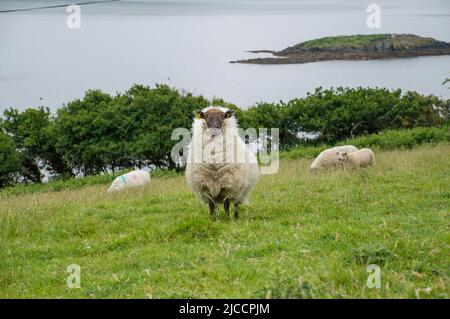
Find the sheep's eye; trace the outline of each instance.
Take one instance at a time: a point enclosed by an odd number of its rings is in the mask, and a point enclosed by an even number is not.
[[[234,115],[234,112],[232,111],[227,111],[225,114],[225,118],[229,118]]]

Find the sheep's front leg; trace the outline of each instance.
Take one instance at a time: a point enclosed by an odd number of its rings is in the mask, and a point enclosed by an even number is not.
[[[230,200],[228,199],[227,198],[224,202],[224,208],[227,215],[229,216],[230,204]]]
[[[210,200],[209,203],[209,208],[211,216],[212,218],[215,214],[216,208],[216,206],[214,202]]]
[[[234,215],[235,219],[238,219],[239,215],[239,204],[240,203],[236,202],[234,204]]]

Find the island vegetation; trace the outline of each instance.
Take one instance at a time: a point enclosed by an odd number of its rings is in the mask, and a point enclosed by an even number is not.
[[[303,42],[279,51],[261,50],[249,51],[255,53],[272,53],[274,57],[256,58],[244,60],[232,61],[232,63],[277,64],[284,64],[305,63],[330,60],[366,60],[379,59],[400,58],[437,55],[446,55],[450,54],[450,44],[446,42],[440,41],[427,37],[422,37],[411,34],[372,34],[368,35],[357,35],[331,36]]]

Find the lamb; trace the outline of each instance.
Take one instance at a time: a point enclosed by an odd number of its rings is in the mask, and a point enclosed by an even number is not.
[[[186,170],[186,176],[187,184],[200,200],[209,205],[209,210],[212,217],[216,216],[216,211],[219,205],[223,203],[226,214],[230,215],[230,203],[234,202],[234,216],[237,220],[239,213],[239,205],[248,203],[249,194],[256,184],[259,178],[259,169],[256,157],[238,134],[238,125],[235,116],[235,112],[224,107],[217,107],[211,106],[196,112],[192,132],[192,139],[189,149]]]
[[[362,167],[373,166],[375,163],[375,155],[371,149],[367,148],[363,148],[363,149],[350,153],[346,151],[338,151],[337,153],[339,161],[343,162],[345,166],[348,166],[355,169]]]
[[[341,151],[349,153],[353,152],[358,150],[358,148],[352,145],[345,145],[343,146],[338,146],[324,150],[318,155],[312,163],[310,167],[310,171],[315,171],[321,169],[333,168],[341,165],[338,159],[337,152],[341,152]]]
[[[146,185],[150,183],[150,176],[149,172],[142,170],[135,170],[128,173],[122,175],[115,178],[111,185],[107,191],[108,193],[120,191],[125,189],[137,187]]]

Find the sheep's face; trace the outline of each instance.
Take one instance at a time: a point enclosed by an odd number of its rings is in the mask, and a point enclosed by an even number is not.
[[[196,112],[196,117],[204,120],[206,125],[207,130],[212,134],[218,134],[222,130],[225,120],[234,116],[234,111],[228,110],[225,112],[218,108],[212,108],[206,111],[201,111],[201,110]]]
[[[340,151],[342,152],[336,152],[338,160],[342,162],[347,160],[348,158],[348,152],[344,151]]]

